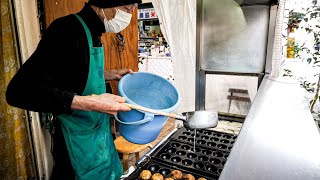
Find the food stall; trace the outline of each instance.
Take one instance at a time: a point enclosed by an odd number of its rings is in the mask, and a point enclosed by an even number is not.
[[[244,122],[239,135],[224,133],[209,129],[194,130],[181,127],[174,130],[136,163],[137,168],[133,170],[128,170],[122,178],[127,179],[152,179],[172,178],[177,179],[206,179],[210,180],[221,179],[225,180],[272,179],[320,179],[320,158],[317,154],[320,150],[320,145],[315,143],[320,141],[320,136],[317,128],[303,98],[301,90],[297,84],[285,82],[272,77],[272,56],[277,36],[275,35],[277,12],[280,8],[276,1],[264,0],[251,0],[237,1],[243,11],[247,24],[241,32],[234,35],[232,40],[218,39],[224,34],[217,35],[211,27],[218,22],[210,15],[212,0],[197,0],[197,47],[196,98],[196,110],[206,110],[212,102],[206,100],[210,95],[210,91],[207,91],[210,84],[210,76],[219,75],[255,78],[258,91],[247,115],[241,116],[230,113],[219,113],[219,120]]]
[[[277,76],[277,69],[281,63],[281,51],[282,47],[278,42],[282,35],[278,28],[284,22],[279,22],[279,11],[283,11],[284,0],[193,0],[197,2],[196,43],[196,51],[195,76],[186,68],[187,62],[180,67],[187,69],[185,74],[189,74],[196,79],[195,83],[189,83],[191,78],[183,76],[189,95],[191,90],[195,89],[195,110],[215,110],[219,112],[218,121],[235,122],[242,124],[240,133],[222,132],[216,128],[195,130],[179,126],[175,128],[158,143],[143,156],[123,174],[121,179],[126,180],[139,179],[162,179],[169,180],[173,179],[222,180],[260,180],[279,179],[298,180],[320,179],[320,143],[320,135],[308,108],[302,92],[298,84],[285,81]],[[124,37],[133,41],[126,44],[126,52],[118,47],[125,45],[123,40],[121,45],[112,33],[103,36],[104,43],[108,43],[105,50],[110,55],[105,57],[116,61],[106,64],[108,68],[133,67],[135,71],[145,71],[160,75],[178,87],[177,79],[182,77],[180,72],[174,75],[173,63],[171,57],[166,55],[167,49],[154,48],[147,57],[138,64],[138,59],[130,57],[138,57],[137,45],[146,46],[151,41],[155,40],[163,43],[162,38],[156,37],[146,37],[138,39],[138,29],[140,13],[135,13],[131,25],[124,32]],[[16,122],[18,117],[22,123],[29,116],[30,123],[24,128],[23,124],[13,128],[27,131],[18,136],[24,137],[23,144],[18,141],[8,138],[6,142],[11,142],[10,147],[5,144],[6,150],[18,149],[17,154],[19,158],[24,159],[21,168],[14,164],[3,168],[12,171],[29,170],[28,179],[49,179],[52,171],[53,162],[50,150],[50,136],[46,128],[52,127],[42,125],[37,113],[11,110],[15,113],[13,117],[8,118],[8,123]],[[22,60],[26,60],[36,47],[40,36],[38,31],[36,5],[22,1],[14,0],[17,11],[17,19],[20,43]],[[84,1],[53,1],[47,0],[46,13],[47,23],[67,13],[74,12],[83,5]],[[148,133],[142,131],[140,140],[145,140]],[[18,9],[29,9],[22,13]],[[137,131],[128,131],[133,134],[138,134]],[[31,23],[25,23],[24,19],[28,19]],[[162,86],[158,86],[160,91],[164,91]],[[6,138],[6,134],[1,134],[2,138]],[[181,33],[184,38],[188,34]],[[38,18],[43,19],[42,13]],[[155,131],[149,127],[148,131]],[[178,7],[172,6],[180,11]],[[187,48],[184,52],[191,50]],[[31,8],[33,13],[29,12]]]

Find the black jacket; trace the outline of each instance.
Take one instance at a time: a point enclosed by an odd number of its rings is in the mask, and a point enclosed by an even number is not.
[[[89,68],[89,49],[87,39],[84,28],[77,18],[73,15],[69,15],[55,20],[48,28],[42,38],[37,48],[30,58],[23,65],[18,71],[9,84],[7,89],[6,96],[8,104],[24,109],[41,112],[48,112],[57,114],[62,113],[71,113],[70,107],[75,94],[81,95],[85,89]],[[71,164],[65,143],[60,123],[59,121],[55,121],[55,133],[53,136],[53,149],[54,165],[53,174],[51,179],[74,179],[75,176]],[[93,39],[93,45],[97,47],[102,46],[101,37],[105,30],[104,25],[102,21],[87,3],[84,8],[78,13],[82,18],[89,28]]]
[[[44,34],[37,48],[30,58],[23,65],[8,85],[6,96],[7,101],[10,105],[24,109],[40,112],[61,113],[66,113],[70,112],[71,103],[75,94],[81,95],[84,90],[86,84],[89,68],[89,50],[86,35],[84,29],[78,19],[73,15],[69,15],[55,20],[48,28]],[[78,13],[83,19],[91,31],[94,46],[102,46],[101,37],[105,30],[103,22],[96,14],[90,6],[86,4],[84,8]]]

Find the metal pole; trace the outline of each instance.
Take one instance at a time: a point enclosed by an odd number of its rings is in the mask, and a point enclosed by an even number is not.
[[[202,71],[201,68],[201,60],[202,58],[201,53],[202,55],[201,48],[201,32],[202,24],[203,4],[203,0],[197,0],[197,20],[196,26],[197,24],[196,31],[196,73],[195,71],[196,77],[196,86],[195,109],[198,110],[204,110],[205,108],[205,71]]]

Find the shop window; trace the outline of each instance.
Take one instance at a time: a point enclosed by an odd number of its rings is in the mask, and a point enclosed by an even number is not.
[[[205,110],[214,110],[225,113],[232,114],[243,115],[247,115],[254,98],[257,92],[258,82],[258,77],[250,76],[223,75],[219,75],[207,74],[206,77],[205,105]]]

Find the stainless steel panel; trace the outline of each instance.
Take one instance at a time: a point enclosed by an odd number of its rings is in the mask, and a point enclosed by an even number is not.
[[[220,3],[216,4],[216,1],[208,0],[203,0],[202,20],[200,37],[201,69],[207,71],[227,72],[248,73],[264,73],[266,57],[270,6],[264,5],[245,6],[241,8],[237,5],[231,3],[226,7],[230,7],[232,9],[224,8]],[[246,23],[243,27],[241,14],[243,13]]]
[[[320,179],[320,134],[310,112],[304,97],[304,94],[298,84],[289,84],[269,80],[265,78],[252,105],[248,115],[230,154],[219,179],[222,180],[303,180]]]
[[[259,4],[269,4],[272,2],[269,0],[235,0],[238,4],[242,5],[246,5]]]
[[[270,17],[269,28],[268,41],[267,52],[266,61],[265,72],[266,74],[270,74],[272,70],[272,58],[274,45],[275,37],[275,30],[276,24],[277,10],[278,6],[276,5],[272,5],[270,9]]]
[[[202,21],[203,7],[202,9],[203,4],[203,0],[197,0],[197,9],[196,36],[196,85],[195,89],[196,88],[195,106],[195,110],[203,110],[206,108],[204,107],[205,103],[204,99],[205,97],[205,72],[200,70],[200,65],[202,57],[202,49],[200,48],[201,40]]]

